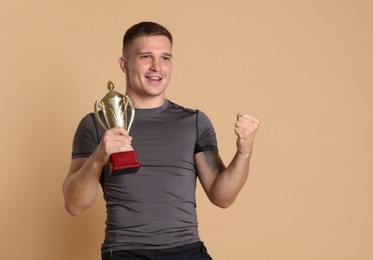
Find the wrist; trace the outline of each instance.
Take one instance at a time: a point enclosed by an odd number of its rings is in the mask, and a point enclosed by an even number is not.
[[[236,156],[243,159],[250,159],[250,158],[252,154],[252,149],[251,151],[245,152],[243,152],[237,151]]]
[[[106,159],[106,160],[102,158],[102,157],[97,154],[97,151],[95,151],[90,157],[90,159],[91,167],[96,168],[102,169],[107,163],[108,165],[108,159]]]

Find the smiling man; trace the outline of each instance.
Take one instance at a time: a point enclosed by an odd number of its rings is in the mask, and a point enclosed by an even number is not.
[[[179,260],[212,259],[200,238],[197,224],[195,191],[197,178],[211,202],[219,207],[226,208],[232,204],[246,181],[248,175],[254,138],[259,124],[257,119],[247,114],[238,113],[235,125],[237,151],[227,168],[219,157],[215,132],[210,120],[202,111],[185,108],[166,99],[165,92],[170,81],[172,70],[172,34],[164,27],[154,22],[141,22],[128,29],[124,36],[122,56],[119,60],[119,64],[126,77],[126,94],[132,98],[136,107],[136,116],[132,126],[130,135],[122,128],[115,128],[105,131],[96,121],[91,112],[81,120],[74,137],[71,164],[63,185],[63,192],[67,211],[73,215],[79,215],[92,206],[96,198],[99,186],[103,189],[107,210],[105,237],[101,250],[103,260],[140,259],[164,259]],[[134,149],[136,149],[141,166],[137,174],[110,175],[110,154]]]

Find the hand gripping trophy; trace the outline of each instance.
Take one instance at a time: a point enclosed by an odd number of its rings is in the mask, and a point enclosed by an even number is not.
[[[124,96],[118,92],[114,91],[114,84],[109,80],[107,87],[109,91],[103,98],[101,101],[95,101],[94,111],[97,121],[101,124],[103,128],[107,130],[114,127],[123,127],[128,132],[129,132],[134,119],[135,113],[135,108],[133,102],[129,96]],[[121,152],[117,153],[113,153],[110,158],[112,166],[112,174],[121,174],[134,173],[138,171],[140,167],[135,149],[130,151]],[[99,107],[101,110],[102,114],[100,117]],[[105,125],[101,117],[102,116],[106,123]],[[129,121],[127,113],[130,113]]]

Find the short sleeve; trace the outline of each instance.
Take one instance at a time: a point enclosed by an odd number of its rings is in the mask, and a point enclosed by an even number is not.
[[[100,140],[99,139],[101,138],[99,134],[97,125],[93,118],[92,114],[87,114],[80,122],[77,128],[73,139],[72,152],[72,158],[89,157],[94,151],[97,147]]]
[[[201,111],[197,111],[197,142],[195,148],[195,153],[201,152],[204,151],[218,151],[216,135],[215,131],[211,122],[207,116],[202,112]]]

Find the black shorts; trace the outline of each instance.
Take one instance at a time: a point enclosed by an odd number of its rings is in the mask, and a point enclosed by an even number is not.
[[[102,253],[102,260],[213,260],[208,253],[206,248],[202,242],[198,242],[190,244],[167,249],[142,249],[128,250],[114,251]]]

